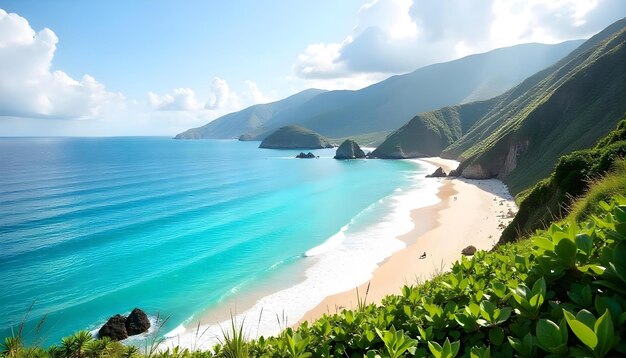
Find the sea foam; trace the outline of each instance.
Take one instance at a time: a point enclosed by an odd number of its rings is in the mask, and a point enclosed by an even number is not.
[[[371,279],[373,273],[380,263],[395,252],[407,246],[398,237],[408,232],[414,227],[410,214],[411,210],[436,204],[439,200],[437,190],[441,184],[438,180],[424,180],[425,175],[437,168],[427,163],[419,162],[418,170],[412,176],[410,185],[371,205],[360,213],[325,242],[306,251],[303,260],[316,260],[306,271],[304,280],[296,285],[271,294],[260,299],[249,309],[233,318],[237,324],[244,324],[248,338],[273,335],[294,324],[328,296],[353,289]],[[222,331],[230,327],[230,320],[213,325],[202,326],[197,330],[195,324],[191,323],[192,329],[185,330],[181,325],[166,335],[161,347],[164,348],[178,345],[203,349],[211,348],[223,335]],[[204,332],[199,338],[197,331]]]

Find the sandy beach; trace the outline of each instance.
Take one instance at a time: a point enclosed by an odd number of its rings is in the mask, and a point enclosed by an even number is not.
[[[434,179],[442,182],[438,195],[442,202],[435,205],[413,210],[410,214],[415,225],[414,229],[399,238],[407,244],[406,248],[396,252],[382,263],[374,272],[371,280],[358,287],[361,297],[370,285],[367,302],[380,303],[381,299],[390,294],[399,294],[404,285],[414,285],[450,268],[452,263],[460,259],[462,249],[472,244],[479,250],[490,250],[497,241],[504,226],[511,220],[509,210],[515,213],[517,209],[505,185],[500,180],[473,180],[453,178]],[[344,308],[355,308],[357,304],[356,289],[327,297],[317,306],[305,314],[300,321],[312,321],[326,314],[332,314]],[[424,158],[423,161],[443,168],[447,173],[458,165],[456,161],[439,158]],[[426,258],[420,259],[422,254],[426,252]]]
[[[470,244],[481,250],[490,250],[497,241],[504,226],[511,220],[509,212],[517,210],[504,184],[498,180],[471,180],[455,178],[427,178],[440,183],[437,195],[439,201],[435,204],[414,209],[410,212],[412,229],[401,236],[375,238],[383,243],[394,243],[398,245],[394,252],[372,269],[371,279],[358,287],[361,297],[370,284],[367,302],[379,303],[387,295],[400,293],[403,285],[413,285],[428,279],[437,273],[447,270],[453,262],[461,258],[461,250]],[[201,316],[198,328],[203,334],[197,343],[193,324],[170,333],[168,340],[162,344],[162,348],[180,345],[187,347],[208,347],[217,342],[221,334],[221,327],[227,326],[231,315],[235,314],[238,322],[246,321],[246,330],[251,339],[260,335],[276,334],[287,326],[296,326],[305,321],[313,321],[325,314],[335,313],[344,308],[355,308],[357,304],[356,288],[343,292],[326,296],[303,291],[297,282],[290,282],[293,278],[289,280],[277,279],[281,285],[260,290],[251,294],[236,295],[214,309],[210,309]],[[425,158],[418,160],[444,169],[447,174],[458,166],[459,162],[438,158]],[[293,311],[294,307],[285,308],[276,303],[285,302],[284,297],[297,298],[298,306],[304,306],[302,311]],[[313,259],[309,264],[313,266],[317,259]],[[355,280],[354,276],[345,278]],[[427,257],[420,258],[425,252]]]

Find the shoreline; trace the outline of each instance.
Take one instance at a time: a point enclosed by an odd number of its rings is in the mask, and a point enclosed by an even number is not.
[[[457,178],[434,179],[443,183],[437,194],[441,201],[437,204],[412,210],[410,215],[415,226],[410,232],[397,237],[408,245],[391,255],[375,269],[371,280],[351,290],[327,297],[318,305],[309,311],[301,318],[296,326],[305,321],[314,321],[327,314],[333,314],[345,309],[358,308],[357,289],[362,299],[367,291],[367,303],[379,304],[386,295],[400,294],[403,286],[417,284],[449,269],[453,263],[461,258],[461,250],[471,244],[479,250],[490,250],[498,240],[502,230],[500,225],[506,225],[511,219],[506,217],[508,210],[517,211],[515,204],[506,187],[501,181],[495,179],[483,180],[472,180]],[[425,158],[420,160],[442,167],[447,173],[459,162],[438,158]],[[427,255],[425,259],[419,259],[424,251]],[[456,225],[445,225],[454,221]]]
[[[472,193],[473,184],[465,183],[460,188],[453,184],[460,179],[433,178],[427,179],[434,200],[428,201],[421,206],[414,204],[423,197],[414,195],[420,190],[406,196],[404,204],[399,206],[399,213],[406,218],[408,226],[399,232],[393,225],[382,232],[373,225],[369,229],[381,235],[373,238],[381,242],[387,253],[374,263],[367,263],[365,272],[359,272],[345,279],[343,284],[332,288],[318,286],[316,298],[312,299],[307,292],[295,292],[309,277],[309,269],[323,266],[324,254],[317,256],[305,256],[307,260],[290,279],[244,292],[200,313],[197,318],[183,323],[166,335],[167,339],[160,345],[163,349],[178,345],[190,348],[210,348],[222,334],[221,327],[229,327],[232,315],[238,324],[245,322],[245,329],[250,339],[276,334],[284,328],[297,326],[304,321],[312,321],[328,313],[334,313],[343,308],[356,308],[356,288],[346,290],[347,282],[363,282],[358,289],[362,296],[367,286],[371,283],[367,302],[379,302],[386,295],[400,292],[403,286],[428,278],[427,274],[437,268],[435,264],[439,257],[434,247],[425,249],[422,237],[443,226],[439,214],[448,209],[453,196],[469,196],[466,192]],[[458,162],[439,158],[424,158],[412,161],[428,166],[428,174],[440,166],[447,172],[457,167]],[[300,309],[289,307],[286,314],[284,308],[277,305],[276,296],[298,296]],[[446,243],[444,249],[449,255],[441,259],[440,263],[456,261],[460,256],[460,250],[450,251],[451,246]],[[509,193],[501,182],[492,179],[486,190],[504,189],[505,197]],[[428,251],[427,259],[417,260],[416,252]],[[473,244],[479,249],[489,249],[492,245]],[[386,225],[385,217],[381,217],[378,225]],[[432,192],[432,186],[436,186],[436,191]],[[405,205],[408,197],[410,206]],[[483,190],[476,188],[476,192]]]

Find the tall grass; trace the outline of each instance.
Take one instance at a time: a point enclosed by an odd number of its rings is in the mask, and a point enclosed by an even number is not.
[[[616,161],[612,171],[603,177],[590,180],[588,192],[581,198],[574,202],[570,209],[570,213],[567,218],[574,221],[581,221],[585,219],[591,214],[595,214],[594,209],[597,208],[601,201],[608,201],[612,197],[619,194],[626,195],[626,159],[621,159]]]
[[[222,333],[222,338],[217,337],[222,347],[220,351],[221,355],[227,358],[245,358],[249,357],[249,354],[247,341],[247,337],[244,331],[245,317],[238,323],[235,316],[231,311],[230,320],[230,326],[226,329],[220,326]]]

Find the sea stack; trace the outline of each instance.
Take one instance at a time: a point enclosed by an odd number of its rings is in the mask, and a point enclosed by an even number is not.
[[[364,152],[357,143],[353,140],[347,139],[340,145],[336,152],[334,159],[363,159],[367,157]]]

